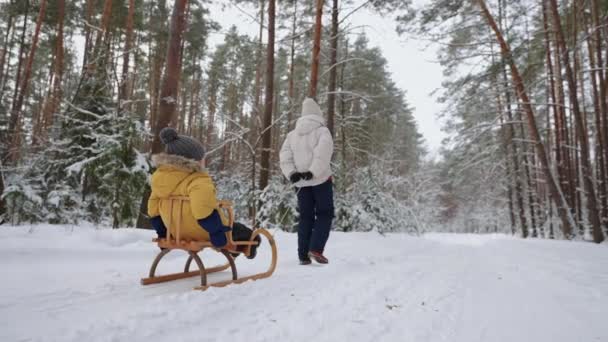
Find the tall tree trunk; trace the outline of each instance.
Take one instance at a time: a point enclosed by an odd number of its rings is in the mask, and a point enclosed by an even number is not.
[[[181,108],[174,117],[175,122],[172,126],[177,128],[178,132],[185,133],[186,125],[186,121],[188,106],[188,97],[189,93],[185,90],[189,87],[193,87],[192,80],[187,77],[183,77],[185,78],[179,83],[183,83],[183,89],[178,89],[178,97],[182,97],[181,98],[177,106],[177,107]]]
[[[261,165],[259,187],[260,190],[265,189],[268,184],[270,171],[269,166],[271,141],[272,141],[271,133],[274,87],[274,55],[275,33],[275,0],[269,0],[268,13],[268,31],[266,83],[265,96],[265,109],[262,130],[262,144]]]
[[[125,105],[123,102],[128,100],[129,96],[129,68],[130,56],[132,47],[133,35],[134,20],[135,4],[135,0],[129,0],[129,6],[126,25],[125,42],[123,58],[121,87],[120,88],[120,106],[121,110],[130,107]]]
[[[281,133],[279,124],[273,124],[271,131],[271,138],[272,136],[271,146],[270,165],[278,165],[279,159]],[[273,97],[274,101],[273,106],[273,118],[272,122],[278,123],[281,111],[279,98],[280,96],[280,75],[276,75],[275,80],[275,84],[278,84],[274,88],[275,93]]]
[[[93,13],[94,7],[96,0],[86,0],[85,23],[84,29],[85,35],[85,44],[83,54],[83,62],[82,67],[84,72],[86,69],[88,64],[88,60],[90,57],[91,49],[93,45],[92,38],[93,35],[91,27],[92,25],[91,20]]]
[[[332,18],[330,62],[329,86],[328,93],[328,111],[327,126],[333,137],[334,135],[335,100],[337,72],[338,31],[338,0],[333,0],[332,13]]]
[[[1,81],[0,82],[0,102],[2,102],[5,94],[6,84],[9,77],[10,63],[10,58],[6,58],[6,66],[3,72],[0,76]],[[11,56],[13,50],[15,38],[17,22],[14,21],[9,42],[7,56]]]
[[[9,131],[12,135],[12,146],[10,154],[10,160],[14,162],[18,159],[19,155],[18,151],[21,143],[21,123],[21,110],[29,85],[32,69],[34,59],[37,48],[42,22],[45,16],[47,1],[45,0],[41,0],[36,26],[29,51],[26,67],[21,82],[19,94],[15,103],[14,104],[9,124]]]
[[[555,150],[556,168],[560,185],[565,192],[565,199],[571,209],[573,202],[567,177],[569,176],[569,159],[568,159],[564,149],[566,145],[565,140],[566,130],[562,127],[565,125],[564,104],[564,98],[563,93],[561,90],[561,69],[558,51],[559,47],[555,46],[554,50],[555,56],[555,62],[552,66],[552,77],[550,80],[552,88],[553,105],[554,109]],[[547,52],[551,55],[551,49]],[[548,45],[551,46],[550,39]]]
[[[563,233],[566,238],[572,238],[572,228],[574,225],[561,191],[553,176],[549,167],[549,163],[539,133],[531,104],[518,69],[512,57],[511,51],[496,23],[486,6],[484,0],[477,0],[483,15],[494,32],[501,48],[502,55],[508,62],[516,91],[527,117],[528,126],[536,147],[537,151],[544,173],[549,181],[549,186],[552,197],[558,209],[558,213],[562,222]]]
[[[288,91],[289,105],[286,130],[289,132],[291,130],[293,118],[293,114],[296,106],[295,101],[294,76],[295,78],[295,43],[296,39],[297,7],[297,0],[292,3],[294,4],[292,25],[291,36],[290,65]]]
[[[32,145],[37,146],[40,142],[42,137],[41,136],[42,129],[45,113],[49,106],[53,95],[53,82],[54,84],[57,56],[57,51],[56,47],[52,56],[52,61],[51,65],[49,69],[49,76],[47,84],[43,86],[46,90],[46,95],[41,95],[42,99],[42,105],[36,104],[35,107],[41,110],[31,110],[34,116],[32,118]],[[32,91],[33,97],[36,98],[35,93],[36,84],[34,84]],[[57,42],[57,39],[54,45],[56,46]]]
[[[514,128],[514,119],[511,107],[511,96],[508,81],[506,75],[506,69],[503,64],[502,71],[505,85],[506,103],[506,108],[508,124],[508,143],[510,147],[510,152],[514,169],[515,195],[518,208],[518,214],[523,238],[527,238],[529,235],[529,229],[525,212],[524,198],[523,181],[522,183],[523,175],[520,166],[520,153],[516,141],[516,132]]]
[[[525,183],[527,188],[528,202],[530,222],[531,236],[536,237],[538,236],[537,231],[537,222],[535,212],[535,208],[536,204],[534,190],[535,189],[531,174],[531,165],[528,156],[529,150],[528,152],[527,144],[523,143],[521,147],[522,153],[523,170],[525,179]],[[523,121],[522,110],[517,110],[519,123],[518,125],[520,129],[520,134],[522,141],[527,141],[525,131],[523,124],[524,120]]]
[[[557,166],[562,169],[562,177],[560,181],[562,188],[565,192],[565,198],[570,207],[573,214],[575,210],[576,187],[575,186],[575,166],[573,162],[573,157],[571,151],[572,142],[566,112],[566,106],[565,95],[563,86],[562,67],[562,60],[560,56],[560,47],[556,44],[554,51],[556,55],[555,62],[555,83],[558,101],[557,106],[559,110],[559,117],[555,127],[559,130],[560,139],[556,142],[561,163]]]
[[[492,77],[495,92],[497,109],[498,109],[500,121],[500,131],[502,142],[503,152],[505,156],[505,166],[507,182],[507,193],[511,231],[514,236],[516,231],[515,210],[513,200],[513,186],[515,179],[514,175],[512,171],[510,138],[509,129],[510,125],[505,124],[504,116],[505,110],[501,96],[501,91],[498,80],[498,77]],[[504,64],[501,69],[504,71]],[[491,54],[494,54],[493,49]],[[494,60],[491,61],[494,65]]]
[[[105,63],[110,63],[109,56],[105,56],[101,59],[99,58],[103,55],[101,53],[107,45],[109,38],[109,24],[111,17],[113,1],[111,0],[105,0],[103,10],[101,21],[100,29],[97,33],[96,39],[94,44],[91,48],[92,54],[87,58],[86,73],[87,76],[93,75],[98,66],[105,66]]]
[[[250,186],[249,190],[250,194],[249,208],[248,209],[250,218],[252,219],[252,225],[254,228],[257,224],[256,219],[258,202],[254,198],[257,169],[257,152],[259,140],[259,129],[261,121],[260,99],[261,95],[262,72],[263,64],[263,38],[264,28],[265,6],[265,0],[260,0],[260,21],[258,39],[258,46],[256,54],[256,65],[254,104],[251,112],[250,123],[249,144],[254,147],[251,155]]]
[[[54,117],[60,106],[62,95],[62,85],[64,66],[64,28],[65,6],[65,0],[58,0],[58,12],[57,35],[57,39],[55,49],[55,53],[54,72],[51,95],[44,107],[42,121],[40,136],[43,140],[48,137],[48,129],[53,125]]]
[[[552,226],[552,204],[548,196],[547,185],[547,179],[537,170],[539,169],[537,160],[535,161],[536,173],[539,180],[538,183],[542,191],[539,191],[539,200],[542,195],[542,210],[544,219],[541,225],[543,238],[547,238],[545,231],[545,225],[548,221],[551,233],[553,229]],[[551,127],[551,110],[552,106],[546,106],[546,116],[545,120],[546,124],[545,130],[546,134],[546,140],[545,151],[551,161],[552,132]],[[552,75],[546,78],[546,103],[551,103],[551,81]],[[548,49],[546,53],[549,53]]]
[[[599,5],[597,0],[591,0],[591,7],[592,17],[591,24],[593,28],[592,32],[587,31],[590,38],[587,39],[589,50],[589,56],[591,69],[596,71],[591,73],[594,90],[594,102],[596,113],[597,149],[600,179],[599,183],[600,189],[601,217],[605,232],[608,234],[608,134],[608,103],[606,90],[608,81],[601,69],[603,65],[602,46],[602,41],[599,14]],[[604,29],[605,34],[608,40],[608,30]]]
[[[215,123],[215,115],[217,108],[217,89],[209,91],[209,98],[207,106],[208,108],[207,127],[205,143],[210,149],[214,145]],[[206,161],[210,162],[208,156]]]
[[[17,69],[15,73],[15,79],[13,93],[11,110],[14,112],[17,101],[19,94],[19,88],[21,84],[22,71],[23,67],[25,48],[25,40],[27,29],[27,24],[29,12],[30,5],[28,0],[26,0],[26,5],[23,23],[21,33],[20,40],[20,44],[18,54],[18,60]],[[13,133],[9,128],[9,134]]]
[[[260,105],[263,61],[263,32],[264,26],[265,4],[265,0],[260,0],[260,22],[258,40],[258,48],[256,54],[256,60],[257,62],[254,89],[255,87],[254,102],[251,115],[250,130],[250,143],[254,145],[257,138],[258,128],[261,114]],[[255,165],[253,165],[254,169]]]
[[[596,106],[595,115],[595,125],[596,129],[595,140],[596,153],[595,154],[597,175],[599,175],[598,183],[599,193],[599,205],[601,209],[600,213],[602,225],[604,226],[604,230],[608,229],[608,171],[606,166],[607,164],[605,158],[604,149],[606,145],[606,138],[603,134],[602,129],[602,115],[600,110],[599,112]],[[596,88],[594,91],[594,101],[597,105],[599,94]]]
[[[154,139],[152,145],[152,154],[162,152],[162,144],[160,140],[159,133],[163,128],[167,127],[175,115],[177,104],[178,89],[181,72],[181,44],[186,24],[186,18],[185,11],[188,0],[175,0],[171,21],[169,41],[165,66],[165,72],[161,86],[159,112],[154,132]]]
[[[152,132],[156,131],[156,126],[158,115],[158,111],[160,92],[160,86],[163,69],[164,60],[166,56],[167,42],[160,37],[164,36],[157,31],[164,29],[159,24],[151,21],[148,31],[155,32],[156,39],[155,44],[149,43],[149,55],[154,57],[149,58],[150,82],[149,81],[150,95],[149,125]],[[164,12],[166,7],[166,0],[162,0],[157,6]],[[154,3],[152,3],[149,11],[153,11]],[[151,143],[149,143],[147,150],[151,149]]]
[[[524,176],[521,169],[520,160],[521,158],[516,137],[517,133],[515,127],[514,115],[511,107],[513,102],[511,95],[511,86],[508,81],[506,59],[501,53],[501,69],[502,81],[504,85],[505,102],[505,109],[507,116],[507,141],[511,158],[511,162],[513,166],[514,194],[517,204],[517,210],[523,239],[529,237],[529,228],[525,211],[523,183]],[[503,23],[505,17],[504,8],[504,1],[499,1],[499,30],[502,31]]]
[[[4,199],[0,195],[0,225],[1,225],[5,222],[4,217],[4,215],[6,211],[6,203]],[[4,178],[4,174],[2,161],[0,158],[0,194],[3,194],[5,189]]]
[[[188,0],[175,0],[172,14],[168,46],[165,65],[165,74],[163,78],[161,89],[159,111],[157,121],[154,125],[153,135],[154,135],[150,153],[155,154],[162,151],[162,143],[159,136],[160,130],[168,126],[176,112],[178,85],[181,73],[181,43],[186,25],[186,19],[185,11]],[[147,205],[150,194],[150,190],[148,186],[144,192],[140,209],[140,213],[137,223],[137,227],[149,227],[145,214]]]
[[[551,42],[549,31],[549,25],[547,15],[546,0],[542,0],[542,13],[544,33],[545,49],[546,53],[545,55],[547,75],[547,93],[548,101],[551,105],[547,107],[547,133],[548,137],[547,142],[547,154],[551,156],[551,130],[550,113],[553,109],[553,114],[555,129],[555,156],[557,175],[560,184],[563,184],[564,174],[560,149],[560,143],[561,133],[559,125],[560,119],[560,112],[561,108],[558,107],[557,101],[555,81],[552,57]],[[549,237],[554,238],[552,217],[553,213],[553,205],[549,199],[545,199],[546,204],[549,210],[549,220],[550,230]],[[545,176],[545,184],[549,181]],[[549,197],[549,194],[545,194],[547,198]]]
[[[109,26],[111,18],[112,12],[113,0],[104,0],[104,7],[101,22],[101,30],[98,34],[94,48],[94,50],[98,52],[102,50],[102,46],[108,44],[109,34]],[[93,56],[97,57],[97,53]]]
[[[155,50],[153,61],[151,68],[152,73],[150,85],[151,89],[150,100],[150,127],[151,131],[155,131],[158,118],[159,104],[160,91],[161,87],[161,82],[163,67],[163,62],[162,51],[165,49],[166,45],[162,43],[158,42]]]
[[[316,99],[317,93],[318,75],[320,60],[321,37],[322,27],[322,20],[323,8],[324,0],[317,0],[316,11],[316,18],[314,31],[312,60],[311,73],[310,86],[309,97]]]
[[[188,117],[188,121],[186,133],[191,136],[193,135],[194,124],[195,104],[195,100],[200,88],[200,81],[198,72],[195,72],[192,78],[192,82],[190,90],[189,106]],[[194,59],[196,60],[196,56]],[[185,108],[184,111],[185,113]]]
[[[346,163],[347,159],[346,146],[346,131],[345,127],[346,109],[346,102],[343,94],[341,93],[339,97],[340,101],[340,115],[341,121],[339,127],[340,127],[341,147],[341,157],[342,171],[346,173]],[[340,89],[344,89],[344,79],[346,68],[346,63],[342,63],[338,88]],[[348,60],[349,52],[349,43],[347,38],[345,43],[344,54],[343,60]]]
[[[10,58],[7,61],[7,53],[10,57],[9,51],[9,47],[11,44],[10,37],[11,39],[11,33],[13,30],[13,20],[14,16],[13,16],[12,11],[9,15],[7,22],[7,27],[6,32],[4,36],[4,42],[0,56],[0,92],[3,92],[4,88],[3,86],[4,82],[4,74],[5,66]],[[8,6],[12,7],[14,0],[11,0]],[[1,100],[1,95],[0,98]]]
[[[582,173],[587,202],[588,218],[592,228],[593,237],[595,242],[600,244],[604,239],[604,235],[600,223],[595,191],[592,176],[593,178],[590,160],[587,133],[584,129],[584,124],[578,101],[577,90],[574,75],[569,59],[569,55],[561,25],[561,21],[556,0],[549,0],[554,22],[554,28],[556,32],[566,70],[567,81],[569,89],[569,97],[573,111],[576,129],[580,145]]]

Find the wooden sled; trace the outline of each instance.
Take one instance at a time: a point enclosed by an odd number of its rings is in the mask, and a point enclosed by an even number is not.
[[[181,218],[179,214],[175,222],[167,222],[167,237],[163,239],[153,239],[162,250],[155,258],[150,269],[148,278],[141,278],[141,285],[147,285],[154,284],[192,277],[200,276],[200,286],[195,287],[196,290],[205,290],[211,287],[221,287],[231,284],[239,284],[249,280],[255,280],[270,277],[276,268],[277,260],[277,248],[273,236],[265,229],[261,228],[255,229],[249,241],[232,241],[232,232],[226,232],[228,241],[237,246],[246,246],[236,251],[215,248],[209,241],[182,240],[180,235],[181,229]],[[239,278],[234,260],[231,253],[237,253],[249,256],[251,252],[251,247],[259,243],[254,239],[258,236],[264,236],[269,242],[272,256],[269,268],[264,272]],[[156,275],[156,269],[161,259],[173,250],[183,250],[189,254],[182,272],[165,275]],[[210,248],[222,254],[227,260],[226,264],[206,268],[198,253],[206,248]],[[208,283],[206,275],[222,271],[231,269],[232,279],[212,283]],[[228,201],[219,201],[220,210],[227,212],[231,228],[234,222],[234,214],[232,203]],[[181,213],[184,203],[189,202],[189,197],[170,197],[170,205],[172,214],[174,206],[178,206]],[[190,271],[192,260],[196,263],[198,270]]]

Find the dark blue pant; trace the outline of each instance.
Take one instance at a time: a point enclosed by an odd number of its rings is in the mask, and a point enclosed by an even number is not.
[[[297,189],[298,204],[300,216],[298,228],[298,252],[300,259],[304,259],[308,257],[308,252],[311,251],[323,252],[326,243],[328,239],[334,214],[333,193],[333,184],[331,179],[324,183],[311,187],[304,187]]]

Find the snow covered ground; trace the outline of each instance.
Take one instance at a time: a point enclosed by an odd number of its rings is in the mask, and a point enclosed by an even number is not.
[[[279,263],[276,273],[269,279],[200,292],[191,290],[197,283],[196,278],[144,287],[139,285],[139,279],[146,274],[157,249],[150,241],[153,232],[130,229],[112,230],[75,227],[38,226],[0,229],[0,341],[248,341],[447,341],[451,342],[500,341],[608,341],[608,246],[577,242],[524,240],[498,235],[487,236],[432,234],[419,238],[402,235],[381,236],[374,233],[332,233],[327,252],[331,264],[302,266],[297,265],[295,234],[275,232],[279,250]],[[266,267],[267,249],[261,251],[258,261],[237,260],[241,275]],[[160,266],[160,273],[180,270],[186,255],[171,252]],[[204,253],[209,266],[216,255]],[[228,274],[218,274],[210,279],[227,279]]]

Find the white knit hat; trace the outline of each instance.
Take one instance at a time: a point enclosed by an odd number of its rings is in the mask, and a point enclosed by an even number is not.
[[[316,115],[322,117],[323,117],[323,114],[320,107],[319,106],[312,98],[306,98],[303,102],[302,107],[302,111],[301,115],[303,116],[312,115]]]

